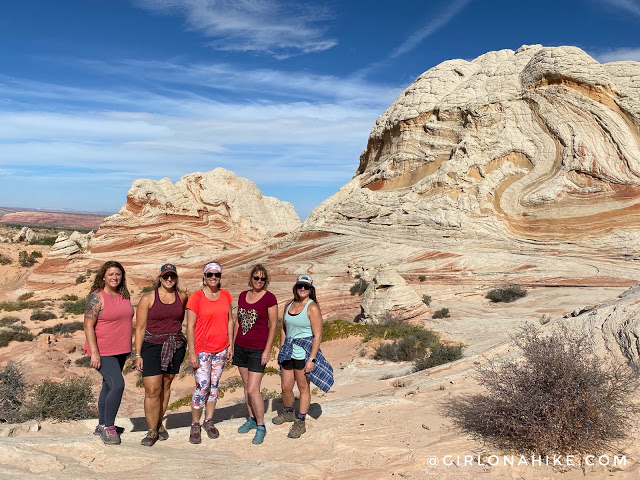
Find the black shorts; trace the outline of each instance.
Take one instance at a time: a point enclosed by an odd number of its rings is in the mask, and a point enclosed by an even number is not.
[[[247,348],[236,344],[234,346],[234,353],[232,361],[233,365],[240,367],[248,368],[249,372],[264,373],[266,365],[262,365],[261,360],[263,350]]]
[[[290,359],[284,361],[280,364],[281,368],[285,370],[302,370],[304,369],[306,364],[306,360],[300,359]]]
[[[157,344],[144,341],[140,354],[141,354],[143,362],[143,367],[142,376],[145,377],[155,376],[163,374],[175,374],[179,373],[181,365],[185,356],[186,350],[186,344],[174,351],[172,362],[164,372],[161,368],[161,354],[163,343]]]

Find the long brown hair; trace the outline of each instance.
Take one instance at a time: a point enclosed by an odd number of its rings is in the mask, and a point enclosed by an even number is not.
[[[116,291],[125,299],[130,299],[130,295],[126,283],[126,274],[122,265],[116,261],[106,261],[97,272],[92,286],[90,292],[98,292],[104,289],[105,285],[104,276],[106,272],[109,268],[118,268],[122,274],[122,279]]]

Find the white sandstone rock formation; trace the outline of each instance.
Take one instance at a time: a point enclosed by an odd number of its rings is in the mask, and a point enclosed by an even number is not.
[[[545,47],[536,45],[487,53],[471,61],[449,60],[420,75],[377,120],[353,180],[315,210],[305,224],[305,230],[323,229],[343,233],[362,227],[375,229],[393,224],[423,233],[442,230],[486,232],[523,238],[549,239],[565,236],[603,236],[613,228],[637,225],[636,212],[640,202],[640,81],[640,62],[599,63],[577,47]]]
[[[29,228],[25,226],[24,226],[19,233],[14,236],[13,241],[16,242],[30,242],[34,241],[37,237],[37,236],[34,231]]]
[[[362,313],[359,322],[375,324],[379,323],[410,320],[428,312],[426,307],[415,292],[397,272],[388,265],[383,265],[376,273],[363,295],[361,303]]]
[[[80,251],[79,245],[74,241],[64,232],[60,232],[57,237],[54,244],[49,252],[48,257],[67,257],[76,253]]]

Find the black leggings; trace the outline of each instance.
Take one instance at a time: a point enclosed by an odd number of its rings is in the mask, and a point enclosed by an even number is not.
[[[115,422],[115,418],[121,403],[124,389],[124,379],[122,372],[128,353],[111,356],[105,356],[101,357],[101,366],[98,370],[103,378],[102,389],[99,396],[98,402],[99,424],[106,426],[113,426]]]

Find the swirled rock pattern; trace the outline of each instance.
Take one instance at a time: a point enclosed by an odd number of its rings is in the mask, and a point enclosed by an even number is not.
[[[549,239],[571,236],[603,236],[616,227],[634,226],[639,219],[640,201],[640,62],[619,62],[601,65],[577,47],[544,47],[537,45],[487,53],[471,61],[448,60],[421,75],[377,120],[355,176],[349,184],[315,210],[306,225],[310,228],[334,224],[335,231],[348,224],[420,226],[469,231],[481,228],[522,238]]]

